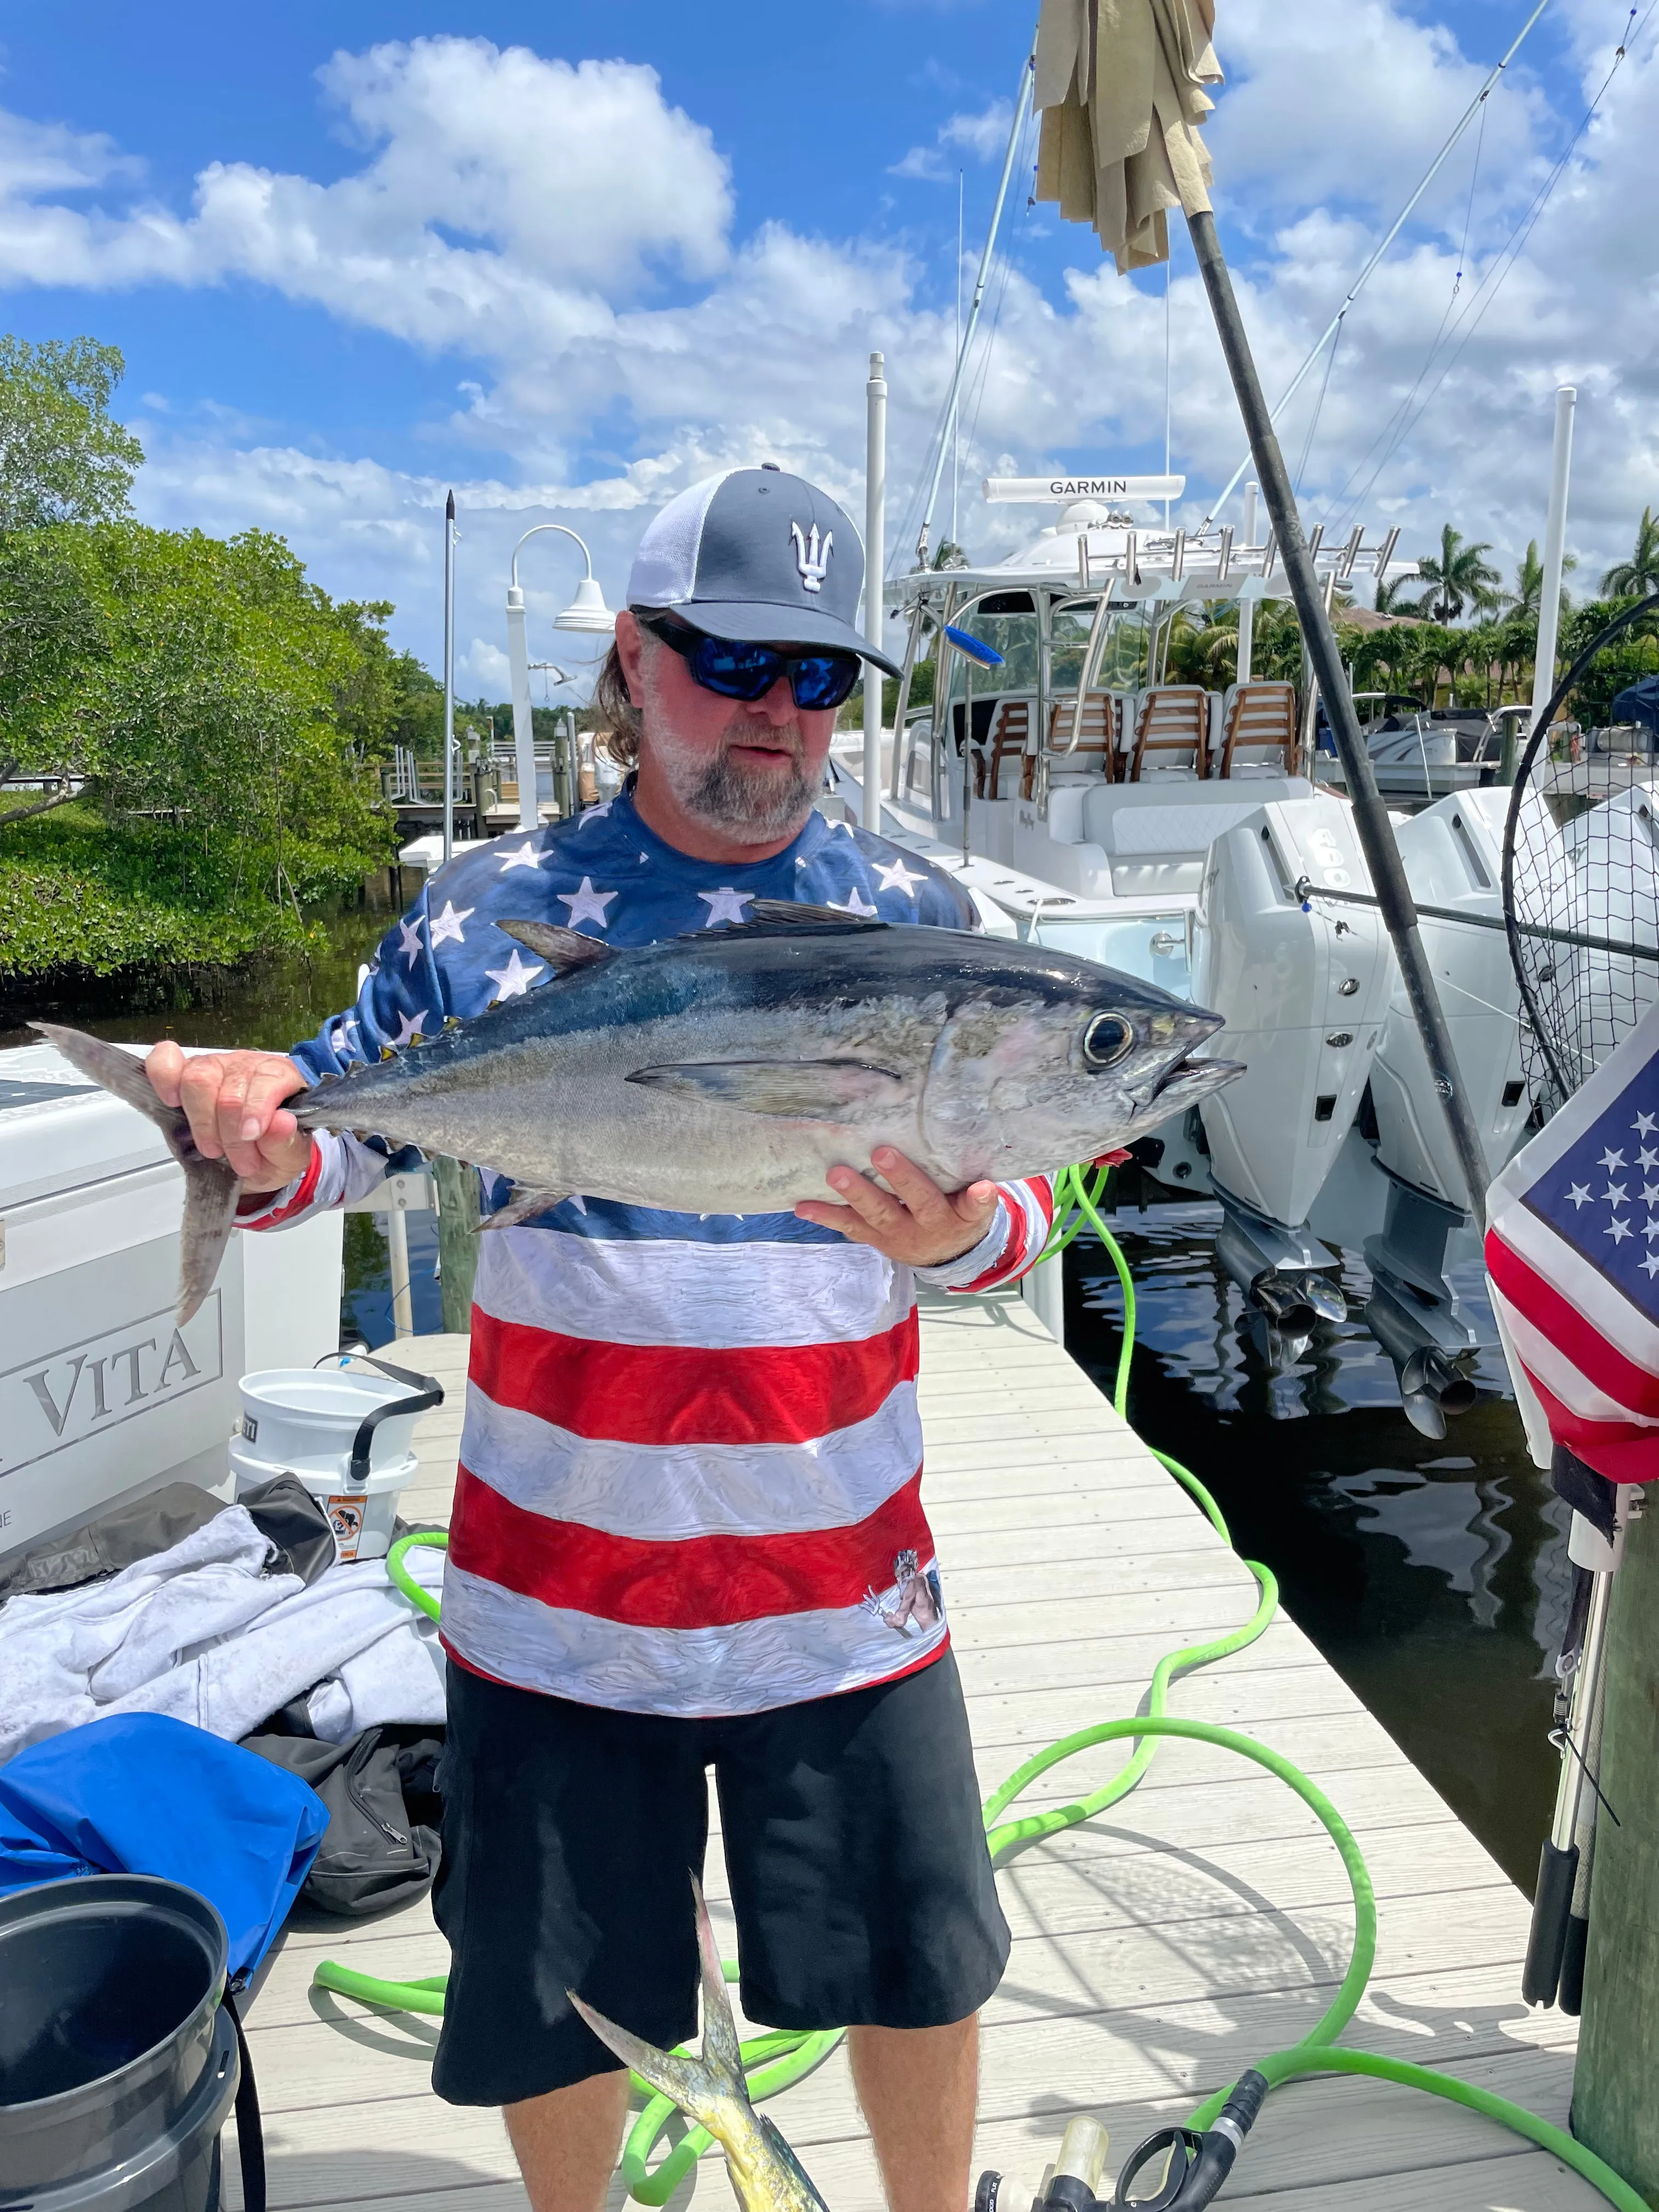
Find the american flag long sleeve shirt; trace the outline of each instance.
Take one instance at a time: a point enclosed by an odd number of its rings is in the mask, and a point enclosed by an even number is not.
[[[479,1247],[465,1413],[443,1601],[442,1637],[453,1660],[520,1686],[612,1709],[689,1717],[747,1713],[893,1679],[938,1657],[949,1638],[937,1559],[921,1500],[922,1443],[916,1398],[919,1334],[912,1271],[791,1213],[698,1217],[572,1196],[532,1222],[484,1236]],[[654,836],[624,793],[549,830],[497,840],[444,869],[384,940],[356,1004],[294,1054],[312,1079],[376,1059],[546,981],[547,970],[494,925],[499,920],[552,920],[622,946],[740,922],[755,898],[793,898],[892,921],[975,927],[967,894],[913,854],[816,812],[786,852],[750,866],[696,861]],[[917,1272],[945,1290],[975,1291],[1012,1281],[1042,1247],[1054,1210],[1048,1182],[1008,1183],[984,1240],[957,1262]],[[370,1189],[389,1164],[385,1143],[324,1135],[301,1181],[242,1219],[245,1228],[273,1228]],[[484,1171],[484,1210],[503,1204],[511,1186]]]

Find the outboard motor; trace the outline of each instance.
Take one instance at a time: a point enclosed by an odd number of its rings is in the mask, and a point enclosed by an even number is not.
[[[1218,1191],[1224,1216],[1216,1240],[1216,1255],[1223,1268],[1244,1294],[1253,1340],[1269,1370],[1282,1373],[1299,1362],[1318,1321],[1340,1322],[1346,1317],[1347,1303],[1335,1278],[1338,1257],[1304,1230],[1289,1230],[1261,1216],[1227,1193]]]
[[[1467,1214],[1390,1176],[1383,1231],[1365,1240],[1364,1256],[1373,1275],[1373,1293],[1364,1311],[1367,1326],[1397,1367],[1404,1412],[1419,1431],[1436,1440],[1445,1436],[1447,1418],[1469,1409],[1478,1395],[1470,1373],[1480,1340],[1465,1317],[1445,1272],[1448,1242],[1468,1224]]]

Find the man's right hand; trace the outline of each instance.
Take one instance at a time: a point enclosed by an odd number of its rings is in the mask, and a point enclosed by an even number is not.
[[[281,1102],[309,1086],[294,1060],[280,1054],[246,1050],[187,1055],[170,1039],[154,1047],[144,1064],[154,1090],[166,1105],[184,1109],[198,1149],[207,1158],[224,1158],[249,1192],[279,1190],[305,1173],[314,1143]]]

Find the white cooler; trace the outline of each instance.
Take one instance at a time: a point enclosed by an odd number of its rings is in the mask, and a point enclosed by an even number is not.
[[[45,1043],[0,1053],[0,1558],[172,1480],[190,1480],[229,1497],[228,1443],[240,1411],[237,1379],[250,1369],[309,1364],[338,1346],[343,1220],[335,1212],[264,1236],[234,1234],[212,1292],[183,1329],[175,1325],[183,1179],[158,1130],[142,1115],[95,1088]]]

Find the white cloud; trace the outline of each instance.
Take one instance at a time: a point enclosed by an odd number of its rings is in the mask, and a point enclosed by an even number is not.
[[[896,545],[951,368],[951,319],[917,305],[915,268],[897,245],[803,234],[775,221],[735,235],[728,165],[702,125],[668,105],[652,71],[622,63],[552,61],[478,40],[434,38],[333,58],[322,81],[364,157],[333,184],[222,160],[202,173],[187,214],[146,198],[137,168],[105,138],[0,118],[0,282],[109,286],[252,281],[429,350],[465,349],[450,447],[479,456],[459,483],[463,684],[495,689],[507,553],[531,521],[561,519],[586,536],[613,605],[645,515],[684,484],[728,462],[769,458],[811,475],[859,511],[866,354],[884,350],[891,384],[889,545]],[[1517,72],[1490,106],[1472,205],[1473,136],[1348,319],[1308,456],[1304,494],[1310,517],[1334,516],[1386,455],[1363,519],[1423,543],[1449,517],[1512,560],[1542,526],[1553,385],[1565,375],[1581,386],[1571,538],[1590,574],[1625,551],[1644,501],[1659,502],[1659,246],[1651,222],[1650,126],[1659,83],[1652,34],[1622,64],[1608,101],[1499,288],[1497,255],[1583,109],[1577,87],[1545,94]],[[1488,65],[1392,0],[1235,0],[1223,23],[1230,79],[1210,134],[1237,287],[1269,394],[1283,386]],[[1073,270],[1051,298],[1018,266],[1006,282],[988,374],[970,378],[962,533],[977,553],[1006,551],[1042,518],[978,502],[981,475],[1162,457],[1164,330],[1162,289],[1120,280],[1082,229],[1063,233]],[[368,459],[305,452],[235,412],[234,390],[186,420],[157,396],[138,497],[149,520],[283,531],[332,592],[398,601],[398,635],[436,664],[444,483]],[[1195,482],[1187,521],[1241,455],[1239,422],[1188,248],[1178,245],[1172,291],[1176,459]],[[569,665],[573,645],[547,629],[580,573],[573,550],[541,539],[525,563],[538,657]],[[917,156],[996,155],[1006,140],[1006,105],[951,115]],[[1611,58],[1594,0],[1565,0],[1585,88],[1599,85]],[[1297,467],[1322,378],[1316,373],[1283,421],[1282,441]],[[1430,349],[1442,326],[1468,342],[1438,392]],[[619,458],[601,471],[578,459],[598,424]],[[1471,231],[1462,284],[1452,296],[1466,213]],[[1401,441],[1389,425],[1430,398]]]
[[[944,182],[960,163],[947,163],[941,149],[951,149],[984,162],[1004,154],[1012,120],[1012,103],[1001,98],[980,112],[955,113],[938,129],[936,144],[912,146],[888,173],[912,179]]]

